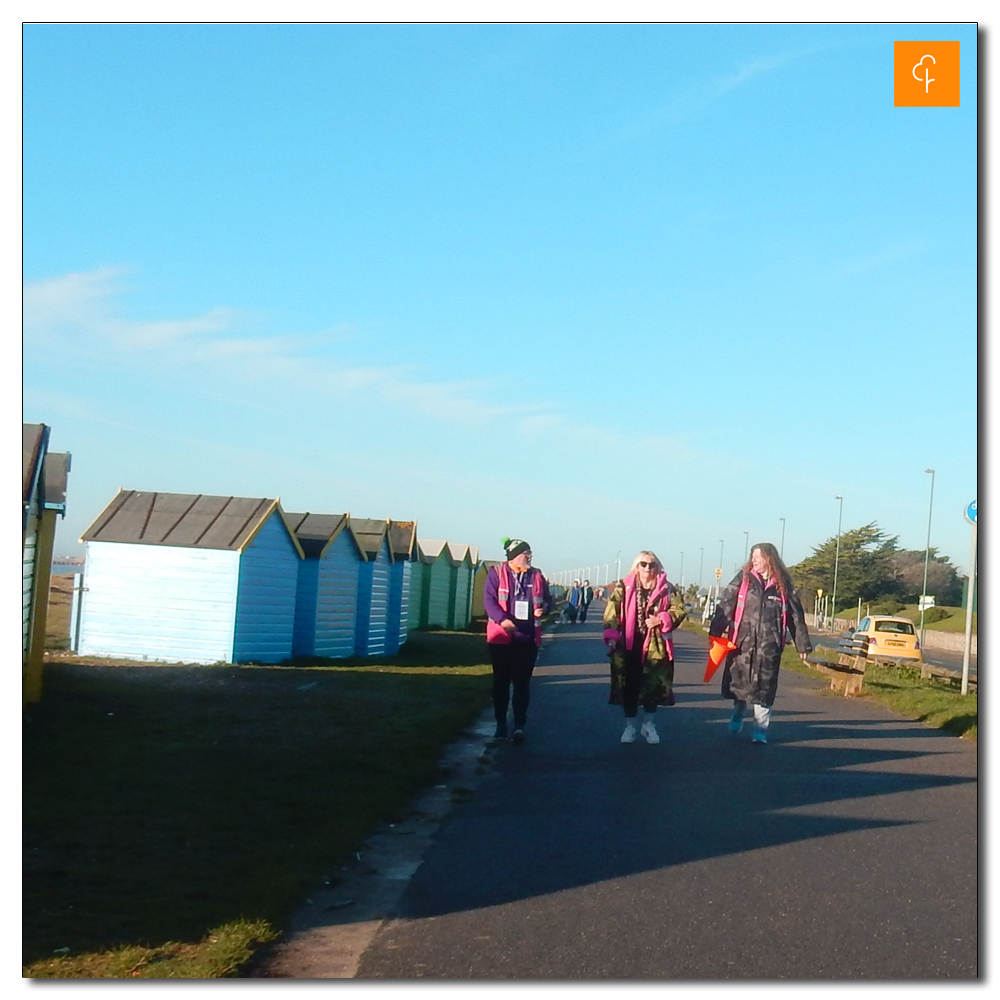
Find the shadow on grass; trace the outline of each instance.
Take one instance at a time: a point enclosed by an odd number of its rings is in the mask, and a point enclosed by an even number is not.
[[[50,959],[59,948],[75,955],[127,945],[201,941],[209,930],[237,920],[265,920],[280,928],[288,913],[378,822],[396,819],[416,792],[439,779],[440,750],[489,703],[488,669],[420,671],[419,666],[481,662],[471,647],[482,639],[430,635],[393,662],[398,669],[416,663],[417,672],[272,667],[116,666],[54,664],[47,667],[45,698],[27,714],[24,758],[24,960]]]

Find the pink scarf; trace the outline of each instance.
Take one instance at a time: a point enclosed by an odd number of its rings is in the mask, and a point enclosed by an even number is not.
[[[619,630],[605,630],[605,641],[617,641],[621,636],[621,628],[624,623],[624,636],[626,649],[630,650],[634,648],[637,629],[638,582],[637,575],[634,571],[623,580],[624,590],[624,600],[619,622]],[[647,615],[659,617],[662,624],[661,628],[668,658],[673,659],[673,644],[667,633],[673,629],[673,620],[669,614],[670,587],[665,573],[660,572],[656,577],[647,604]],[[647,654],[652,632],[648,630],[645,636],[642,649],[643,658]]]

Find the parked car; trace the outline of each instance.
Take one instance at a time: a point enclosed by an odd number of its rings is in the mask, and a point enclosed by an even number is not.
[[[922,662],[923,658],[914,625],[908,618],[883,615],[872,615],[862,619],[854,634],[855,641],[863,639],[868,641],[868,658],[904,658]]]

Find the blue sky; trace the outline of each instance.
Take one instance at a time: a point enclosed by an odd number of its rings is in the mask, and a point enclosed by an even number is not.
[[[750,541],[779,540],[784,516],[786,561],[794,564],[836,531],[840,493],[845,530],[874,520],[908,549],[925,546],[931,467],[936,469],[931,543],[966,568],[970,534],[961,512],[976,495],[976,29],[973,24],[503,25],[29,24],[24,31],[25,420],[53,426],[52,449],[73,452],[69,507],[56,549],[65,554],[118,489],[281,497],[285,509],[418,520],[420,536],[475,544],[496,559],[502,534],[528,538],[544,571],[627,561],[640,547],[657,550],[673,577],[696,579],[703,549],[705,583],[724,543],[727,575]],[[893,108],[893,40],[961,40],[961,108]]]

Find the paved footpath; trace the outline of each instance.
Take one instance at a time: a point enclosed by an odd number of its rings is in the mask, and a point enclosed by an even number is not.
[[[783,670],[767,746],[751,744],[749,724],[738,738],[727,732],[731,704],[720,697],[718,680],[702,684],[707,642],[700,634],[677,632],[676,706],[657,712],[662,743],[621,745],[622,710],[608,705],[607,665],[598,621],[560,627],[543,649],[533,683],[527,744],[501,747],[471,797],[448,814],[387,918],[369,934],[353,974],[360,978],[732,979],[973,978],[977,976],[977,746],[859,700],[832,696],[820,682]]]

